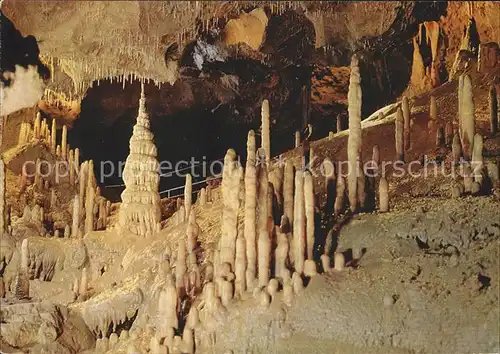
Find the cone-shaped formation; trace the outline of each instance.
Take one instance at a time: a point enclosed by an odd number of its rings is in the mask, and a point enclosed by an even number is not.
[[[143,86],[139,106],[139,110],[136,124],[133,129],[133,133],[130,142],[130,153],[127,158],[123,174],[123,178],[126,187],[121,196],[122,200],[122,204],[120,209],[119,222],[120,227],[137,235],[147,236],[159,231],[161,214],[160,207],[160,197],[158,192],[159,176],[158,171],[157,150],[153,140],[153,135],[150,130],[150,126],[149,117],[145,108],[145,101],[144,88]]]

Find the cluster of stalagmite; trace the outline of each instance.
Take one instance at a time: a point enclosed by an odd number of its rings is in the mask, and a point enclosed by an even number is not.
[[[122,200],[119,215],[119,227],[136,235],[145,236],[149,236],[159,231],[161,214],[160,207],[160,197],[158,191],[159,177],[158,170],[159,164],[156,158],[157,154],[157,150],[153,140],[153,135],[150,130],[150,123],[145,104],[144,85],[142,85],[142,89],[137,120],[130,141],[130,152],[125,164],[123,175],[123,179],[126,187],[121,196]]]

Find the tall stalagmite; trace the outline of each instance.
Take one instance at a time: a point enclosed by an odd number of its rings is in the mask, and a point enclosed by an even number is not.
[[[256,248],[256,219],[257,187],[256,164],[256,149],[255,134],[253,130],[250,130],[247,139],[247,157],[244,180],[245,188],[244,230],[244,238],[246,242],[246,252],[247,266],[246,275],[247,287],[251,287],[255,279],[257,259]]]
[[[270,133],[271,135],[270,128],[270,117],[269,102],[267,99],[263,101],[261,111],[261,120],[262,118],[261,127],[261,134],[262,140],[261,147],[265,150],[266,156],[266,162],[268,166],[271,158],[271,152]]]
[[[461,103],[459,103],[460,109],[461,138],[463,151],[465,158],[470,159],[473,149],[473,143],[475,132],[475,108],[473,98],[471,78],[466,74],[463,79],[463,84],[462,91],[460,95]]]
[[[188,220],[192,206],[192,177],[190,174],[186,174],[185,185],[184,192],[184,196],[185,216],[185,220]]]
[[[306,230],[305,228],[306,224],[304,198],[304,171],[296,171],[295,180],[294,216],[293,227],[293,246],[294,252],[292,252],[294,265],[296,273],[302,274],[304,268],[306,241],[305,236]]]
[[[130,142],[130,153],[126,161],[123,175],[123,179],[126,187],[121,196],[122,200],[119,217],[119,225],[121,229],[126,230],[134,234],[144,236],[149,236],[160,230],[160,220],[161,216],[160,205],[160,197],[158,192],[159,176],[158,171],[157,150],[153,140],[153,135],[150,130],[150,124],[149,117],[146,111],[145,102],[144,85],[142,89],[137,120]]]
[[[351,62],[350,82],[348,96],[349,128],[349,133],[347,150],[349,166],[348,179],[348,193],[351,211],[355,211],[357,208],[357,160],[361,150],[361,115],[362,93],[360,83],[361,82],[358,57],[353,56]]]
[[[268,177],[268,173],[266,164],[260,164],[258,168],[258,191],[257,195],[258,205],[258,215],[257,224],[258,240],[257,244],[258,256],[258,282],[259,286],[266,286],[269,281],[269,272],[271,252],[271,245],[268,225],[269,218],[268,197],[269,188]],[[259,149],[257,153],[261,159],[265,153],[263,149]]]
[[[238,163],[236,154],[233,149],[229,149],[226,154],[224,160],[223,178],[221,187],[222,189],[223,209],[222,216],[222,233],[220,241],[220,264],[229,263],[234,271],[234,262],[236,249],[237,225],[239,206],[239,198],[240,182],[243,174],[242,169]]]

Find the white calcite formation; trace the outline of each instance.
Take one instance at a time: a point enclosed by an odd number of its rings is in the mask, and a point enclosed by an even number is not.
[[[134,234],[142,236],[149,236],[160,230],[160,220],[161,216],[160,205],[160,197],[158,192],[159,176],[158,172],[157,149],[153,141],[153,135],[150,130],[150,124],[149,117],[146,111],[145,102],[144,87],[142,86],[141,97],[139,103],[139,110],[136,124],[133,129],[133,133],[130,142],[130,152],[127,158],[123,174],[123,178],[126,187],[121,196],[122,200],[119,217],[119,226],[122,230],[126,230]]]

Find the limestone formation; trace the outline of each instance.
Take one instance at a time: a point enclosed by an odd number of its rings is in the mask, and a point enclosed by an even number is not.
[[[444,133],[445,135],[445,142],[446,146],[452,146],[454,135],[454,130],[453,125],[450,121],[446,122]]]
[[[493,84],[489,92],[489,100],[490,122],[490,129],[491,135],[495,135],[498,131],[499,127],[498,114],[498,101],[497,96],[496,89],[494,85]]]
[[[429,117],[432,121],[436,121],[438,118],[438,111],[436,97],[432,95],[431,94],[430,99]]]
[[[398,108],[396,115],[395,126],[395,139],[396,157],[398,161],[404,161],[404,125],[403,114],[401,108]]]
[[[301,138],[300,131],[296,131],[295,134],[295,148],[298,148],[300,146],[301,142]]]
[[[270,270],[271,246],[268,222],[269,220],[269,212],[268,197],[269,191],[268,174],[266,164],[261,164],[258,169],[258,180],[257,203],[258,207],[257,226],[257,232],[258,238],[257,242],[258,258],[258,283],[260,287],[265,286],[269,283]],[[258,154],[264,154],[263,150],[259,149]]]
[[[442,126],[438,126],[437,130],[436,131],[436,146],[439,147],[443,146],[445,143],[445,135],[444,130]]]
[[[288,273],[287,265],[288,261],[289,247],[289,241],[287,235],[289,228],[290,228],[289,221],[286,215],[283,215],[281,219],[281,224],[279,228],[277,228],[277,246],[275,252],[275,276],[281,279],[285,279],[286,277],[285,273]]]
[[[334,255],[334,269],[337,271],[341,271],[344,269],[345,265],[345,257],[343,253],[341,252],[335,252]]]
[[[461,100],[460,107],[461,140],[464,157],[470,160],[473,149],[473,141],[475,133],[475,111],[473,98],[472,91],[472,86],[470,77],[466,74],[463,78],[463,85],[462,92],[459,96]]]
[[[230,264],[232,269],[234,269],[235,252],[237,232],[237,224],[239,208],[239,197],[240,183],[242,178],[243,172],[237,161],[235,150],[229,149],[226,154],[224,160],[224,165],[222,183],[222,198],[223,204],[220,246],[220,260],[221,264],[226,262]]]
[[[199,197],[199,205],[201,206],[205,206],[207,203],[207,195],[205,187],[200,190]]]
[[[269,102],[267,99],[263,101],[261,111],[261,129],[262,139],[261,146],[265,152],[265,160],[268,167],[270,162],[271,156],[271,142],[270,133],[271,135],[270,126],[270,117]]]
[[[294,210],[293,235],[293,261],[295,270],[298,274],[302,274],[304,265],[306,248],[306,227],[304,195],[304,173],[301,171],[296,171],[295,178],[295,187]]]
[[[55,119],[52,119],[51,135],[50,146],[51,151],[54,155],[56,152],[57,138],[56,121]]]
[[[305,261],[304,266],[304,275],[310,277],[317,275],[317,272],[315,260],[309,259]]]
[[[85,205],[85,234],[94,230],[94,212],[95,196],[95,192],[94,188],[89,188],[87,189]]]
[[[459,134],[455,134],[453,138],[452,147],[452,157],[454,162],[457,163],[459,162],[462,155],[462,150],[461,146],[460,137],[457,135]]]
[[[336,192],[336,196],[334,206],[334,211],[335,215],[338,215],[342,213],[345,209],[345,181],[343,176],[341,175],[341,171],[339,171],[339,174],[337,180]]]
[[[185,216],[186,221],[189,217],[192,207],[192,177],[190,174],[186,174],[184,192],[184,198]]]
[[[288,219],[293,224],[293,205],[294,201],[293,199],[294,177],[294,167],[291,160],[286,160],[284,170],[283,193],[283,204],[284,214]]]
[[[471,165],[474,175],[475,176],[481,173],[482,169],[484,168],[483,151],[483,137],[478,133],[477,132],[474,136],[473,141],[473,149],[472,154]]]
[[[244,239],[246,242],[246,256],[247,266],[246,275],[247,287],[252,287],[256,276],[257,256],[256,251],[257,247],[256,238],[256,218],[257,196],[256,155],[256,150],[255,134],[253,130],[250,130],[247,139],[247,157],[244,180],[245,188],[244,230]]]
[[[80,228],[81,209],[80,208],[80,198],[78,194],[76,194],[73,200],[72,222],[71,235],[72,239],[78,237],[78,232]]]
[[[247,282],[246,281],[246,271],[247,267],[246,256],[246,240],[240,232],[236,240],[235,271],[234,269],[235,277],[235,294],[242,294],[246,289]]]
[[[410,110],[408,98],[404,95],[402,102],[402,109],[404,124],[404,151],[406,151],[410,149],[411,145],[411,131],[410,114]]]
[[[122,204],[119,211],[119,226],[121,229],[143,237],[152,235],[160,230],[160,220],[161,216],[160,203],[160,197],[158,192],[159,176],[158,172],[159,166],[157,159],[157,150],[153,141],[153,135],[150,130],[150,126],[149,117],[146,111],[145,103],[144,86],[142,86],[141,97],[139,103],[139,110],[137,119],[130,142],[130,152],[125,164],[123,175],[123,179],[126,187],[121,196],[122,200]]]
[[[360,83],[361,82],[358,57],[353,56],[351,60],[351,68],[348,98],[349,124],[349,134],[347,148],[347,152],[349,165],[348,178],[348,192],[350,207],[353,212],[357,209],[357,165],[361,150],[361,113],[362,95]]]
[[[389,188],[388,183],[385,177],[380,178],[379,187],[379,211],[382,212],[388,212],[389,210],[389,196],[388,191],[389,193]]]
[[[312,260],[313,256],[315,233],[315,211],[314,198],[313,181],[312,176],[310,172],[306,171],[304,174],[304,202],[306,221],[306,252],[308,260]]]
[[[65,125],[63,125],[62,131],[61,150],[61,156],[65,161],[67,158],[68,147],[67,140],[67,126]]]

